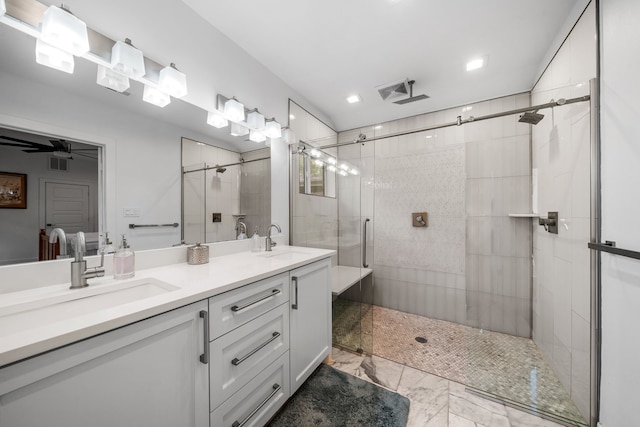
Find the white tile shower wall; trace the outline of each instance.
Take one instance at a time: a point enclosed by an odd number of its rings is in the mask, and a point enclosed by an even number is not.
[[[242,157],[246,162],[241,166],[237,172],[238,180],[233,184],[237,185],[232,192],[232,196],[239,194],[239,199],[233,203],[238,204],[238,208],[237,212],[245,214],[244,222],[247,228],[247,235],[251,238],[257,226],[259,235],[265,236],[271,221],[270,209],[271,205],[271,182],[269,178],[271,174],[271,162],[262,160],[251,162],[251,160],[269,157],[269,148],[243,153]]]
[[[398,310],[529,337],[530,325],[531,226],[529,220],[513,220],[506,215],[510,212],[527,212],[530,208],[529,126],[519,124],[514,116],[464,126],[441,129],[340,148],[340,156],[353,162],[360,161],[363,173],[360,182],[340,182],[339,203],[339,222],[353,224],[353,232],[357,233],[365,217],[374,215],[370,227],[372,247],[367,249],[374,259],[374,303]],[[439,112],[417,116],[339,134],[340,142],[352,141],[361,133],[371,137],[453,121],[456,116],[481,115],[530,105],[526,93]],[[360,245],[352,251],[340,244],[340,262],[358,266]],[[412,228],[410,213],[422,211],[429,212],[429,228]]]
[[[533,337],[585,419],[589,419],[590,276],[590,259],[587,243],[590,238],[590,118],[589,103],[584,102],[539,112],[546,116],[538,125],[532,127],[533,165],[538,171],[538,205],[541,216],[550,211],[558,211],[560,220],[559,233],[555,235],[545,232],[542,227],[534,226],[534,314]],[[589,79],[596,77],[595,5],[591,3],[532,92],[532,104],[548,103],[551,99],[570,98],[589,94]]]

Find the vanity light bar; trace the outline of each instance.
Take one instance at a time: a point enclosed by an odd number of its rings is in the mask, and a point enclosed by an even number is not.
[[[35,0],[0,0],[0,22],[39,40],[43,34],[40,30],[40,26],[46,13],[50,7]],[[112,69],[111,58],[113,48],[116,42],[86,26],[85,24],[89,48],[87,52],[76,55],[96,64]],[[147,86],[167,92],[167,89],[162,88],[158,79],[161,71],[166,67],[143,56],[144,73],[131,78]],[[67,11],[61,9],[60,12],[70,16],[61,15],[67,19],[81,21]],[[70,62],[67,57],[64,61],[68,64],[62,70],[68,72]],[[74,45],[82,46],[84,41],[77,39]],[[74,48],[74,52],[82,52],[85,48]],[[3,6],[7,11],[3,14],[1,10]],[[184,90],[186,94],[186,83]],[[58,14],[58,11],[52,13]]]
[[[285,139],[295,139],[293,132],[286,134],[287,128],[285,128],[285,136],[279,123],[273,118],[266,120],[265,116],[259,112],[257,108],[249,109],[234,97],[230,98],[220,94],[217,94],[217,108],[214,112],[209,112],[209,119],[216,115],[220,115],[229,122],[231,123],[231,135],[240,136],[250,133],[250,140],[254,142],[266,142],[267,138],[272,139],[283,137]],[[223,127],[227,124],[222,125],[222,121],[217,120],[220,125],[215,127]],[[213,125],[212,120],[208,120],[208,123]],[[242,133],[237,132],[239,129],[243,129]]]

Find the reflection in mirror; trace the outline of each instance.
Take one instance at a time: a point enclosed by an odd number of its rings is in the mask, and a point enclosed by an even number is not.
[[[100,178],[99,174],[102,151],[101,147],[61,138],[0,128],[0,265],[56,259],[60,254],[60,242],[49,244],[49,236],[53,228],[64,229],[67,241],[72,242],[75,232],[82,231],[86,234],[88,254],[95,254],[98,246]],[[19,187],[14,184],[15,176],[24,177]],[[72,253],[71,245],[67,245],[68,253]]]
[[[240,153],[216,147],[193,140],[182,138],[182,163],[183,167],[182,190],[183,241],[187,243],[204,242],[213,242],[249,238],[257,230],[259,234],[264,235],[270,223],[271,177],[270,158],[270,149],[266,148]]]

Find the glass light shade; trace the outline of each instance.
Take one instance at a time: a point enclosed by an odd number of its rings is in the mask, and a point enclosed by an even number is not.
[[[148,85],[145,85],[143,95],[143,101],[150,103],[159,107],[164,107],[170,103],[170,96],[158,89]]]
[[[216,111],[214,112],[208,112],[207,123],[212,126],[218,128],[222,128],[227,126],[228,124],[228,120],[223,117],[220,112]]]
[[[269,120],[271,121],[266,122],[265,131],[265,135],[270,138],[279,138],[282,136],[282,132],[280,124],[274,120]]]
[[[163,91],[176,98],[181,98],[187,94],[187,88],[186,75],[174,68],[173,65],[165,67],[160,71],[158,85]]]
[[[231,127],[230,134],[233,136],[243,136],[248,134],[250,130],[246,127],[233,122],[231,123]]]
[[[42,23],[40,38],[45,42],[59,49],[77,56],[81,56],[89,51],[89,44],[86,24],[69,12],[55,6],[51,6],[44,12]]]
[[[244,112],[244,105],[232,98],[226,101],[224,105],[223,116],[228,120],[234,122],[239,122],[243,121],[245,117]]]
[[[74,58],[71,53],[61,50],[37,38],[35,54],[36,52],[36,63],[43,65],[68,73],[72,74],[74,70]]]
[[[289,144],[293,144],[297,143],[297,142],[294,130],[293,132],[290,128],[285,128],[282,132],[282,138],[285,143]]]
[[[114,71],[107,67],[98,64],[97,71],[97,84],[119,92],[123,92],[130,87],[130,83],[128,77]]]
[[[262,132],[265,128],[265,117],[256,110],[251,112],[247,116],[247,124],[250,128],[255,129]]]
[[[254,142],[259,143],[263,142],[266,140],[266,136],[261,132],[254,130],[250,130],[250,134],[249,139]]]
[[[111,65],[114,70],[128,77],[135,78],[135,79],[143,77],[145,74],[144,57],[142,52],[131,45],[121,41],[117,41],[112,48]]]

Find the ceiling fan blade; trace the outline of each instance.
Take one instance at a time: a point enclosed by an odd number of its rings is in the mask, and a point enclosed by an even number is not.
[[[0,136],[0,138],[11,141],[19,143],[29,147],[36,148],[51,148],[50,146],[43,144],[28,141],[16,138],[5,136]]]
[[[44,147],[46,148],[28,149],[22,150],[23,152],[30,153],[41,153],[52,152],[57,151],[52,147]]]

